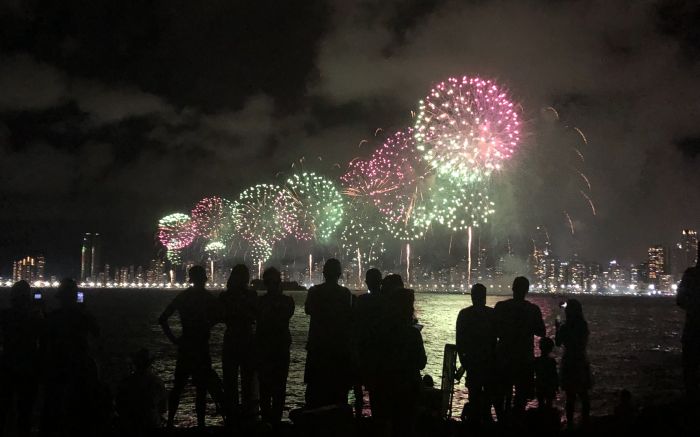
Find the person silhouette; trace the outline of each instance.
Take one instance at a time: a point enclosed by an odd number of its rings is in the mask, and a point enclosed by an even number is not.
[[[0,311],[0,344],[2,348],[0,355],[0,437],[4,433],[7,417],[14,403],[17,414],[17,435],[22,436],[30,435],[32,424],[32,413],[38,390],[39,360],[39,341],[43,321],[42,312],[33,303],[29,282],[22,280],[13,284],[10,291],[10,307]]]
[[[381,293],[386,296],[387,296],[396,291],[403,289],[404,286],[402,278],[399,274],[389,274],[382,280]]]
[[[227,283],[227,289],[219,295],[219,302],[223,312],[223,320],[227,326],[224,336],[222,359],[224,391],[228,405],[244,416],[249,418],[255,413],[254,398],[255,357],[254,344],[254,336],[257,311],[257,292],[248,288],[250,277],[248,268],[242,264],[234,265]],[[239,398],[238,380],[240,371],[241,395]]]
[[[147,349],[141,349],[132,355],[131,359],[132,365],[132,373],[119,383],[115,400],[115,405],[119,420],[120,434],[125,435],[147,436],[163,425],[163,417],[167,410],[167,396],[163,381],[153,373],[152,368],[153,358]]]
[[[179,405],[181,395],[190,376],[196,388],[195,406],[198,427],[205,427],[206,395],[208,390],[226,422],[229,415],[228,407],[223,396],[222,383],[212,367],[209,346],[209,341],[211,329],[216,320],[216,298],[205,289],[207,278],[205,269],[201,266],[192,266],[188,272],[189,280],[192,286],[178,294],[159,317],[159,322],[167,338],[178,347],[173,387],[169,396],[167,425],[168,429],[174,427],[174,418]],[[169,324],[169,318],[178,311],[182,328],[180,337],[175,336]]]
[[[307,357],[304,378],[306,385],[305,399],[307,408],[315,408],[327,405],[346,405],[348,392],[352,383],[352,354],[351,350],[352,296],[348,289],[338,284],[342,271],[340,262],[336,259],[330,259],[325,262],[323,272],[325,283],[311,287],[307,294],[305,305],[305,311],[310,317],[307,347]]]
[[[551,409],[559,386],[556,360],[551,356],[554,346],[554,341],[550,338],[546,337],[542,337],[539,342],[540,356],[535,359],[534,367],[535,369],[535,390],[539,408],[544,409]]]
[[[533,336],[543,337],[547,334],[540,308],[525,299],[529,289],[529,281],[523,276],[514,278],[512,289],[514,298],[496,303],[494,310],[494,315],[496,334],[498,338],[496,349],[497,364],[499,368],[499,376],[500,396],[497,412],[501,411],[506,414],[515,413],[519,415],[524,413],[527,400],[532,398],[534,385],[534,373],[533,364],[534,360],[533,341]]]
[[[688,268],[684,273],[678,288],[676,302],[686,313],[682,336],[682,362],[684,385],[688,401],[693,404],[700,403],[700,247],[699,245],[696,266]]]
[[[55,295],[59,302],[59,308],[51,312],[47,316],[41,340],[44,380],[44,405],[41,428],[42,433],[56,433],[66,435],[82,435],[93,432],[102,395],[97,366],[90,352],[90,340],[99,338],[100,330],[96,320],[86,309],[79,295],[77,283],[71,279],[63,279]]]
[[[472,423],[478,425],[491,422],[491,406],[493,402],[493,371],[495,359],[496,335],[494,324],[494,310],[486,305],[486,297],[487,291],[484,285],[477,283],[472,286],[471,291],[472,306],[462,309],[458,315],[456,329],[456,341],[457,351],[461,364],[466,372],[466,383],[469,395],[469,418]]]
[[[256,349],[258,353],[261,412],[263,421],[276,426],[281,420],[286,396],[286,386],[288,375],[290,359],[291,335],[289,328],[290,320],[294,313],[295,305],[293,298],[283,294],[282,289],[280,271],[273,267],[264,270],[263,280],[267,293],[259,298],[259,311],[256,335]]]
[[[422,383],[419,370],[424,370],[427,360],[420,328],[414,321],[414,291],[407,289],[399,289],[391,292],[387,299],[386,312],[379,336],[379,361],[376,390],[380,408],[376,417],[379,428],[393,436],[414,436]]]
[[[356,374],[357,379],[354,387],[355,395],[355,417],[362,417],[363,399],[362,386],[366,388],[369,393],[370,407],[374,411],[374,406],[372,402],[372,382],[375,377],[376,343],[377,326],[380,322],[381,314],[382,297],[381,293],[382,277],[381,271],[374,267],[366,271],[365,280],[368,292],[357,296],[354,301],[353,315],[355,350],[356,362],[362,364],[358,366]]]
[[[564,346],[564,351],[561,363],[561,385],[566,395],[566,405],[567,427],[572,428],[574,423],[574,417],[575,403],[577,398],[581,399],[582,409],[582,419],[584,424],[588,423],[590,412],[590,406],[589,391],[592,384],[589,364],[586,351],[589,335],[589,329],[583,314],[582,306],[578,300],[570,299],[566,302],[565,313],[566,319],[563,325],[557,320],[555,325],[556,329],[555,341],[558,346]]]

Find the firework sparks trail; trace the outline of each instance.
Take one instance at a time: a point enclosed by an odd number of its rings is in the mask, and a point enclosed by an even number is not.
[[[312,254],[309,254],[308,264],[309,266],[309,284],[312,284],[313,282],[312,278],[313,258]]]
[[[440,174],[472,181],[478,180],[501,168],[503,161],[511,157],[520,140],[518,110],[508,96],[505,90],[493,80],[465,76],[461,78],[450,78],[434,87],[425,99],[419,102],[419,111],[415,124],[415,138],[418,144],[417,148]]]
[[[589,180],[587,176],[580,171],[579,170],[575,170],[577,173],[583,180],[587,186],[589,191],[591,190],[591,185]]]
[[[294,233],[298,226],[296,204],[291,194],[287,189],[271,184],[259,184],[243,191],[240,195],[237,204],[240,219],[237,224],[237,230],[247,241],[252,242],[263,240],[269,245]]]
[[[589,204],[590,207],[593,215],[595,216],[597,215],[595,206],[591,198],[586,193],[581,190],[580,189],[580,194],[586,199]]]
[[[407,285],[410,284],[410,260],[411,252],[410,243],[406,243],[406,271]]]
[[[565,211],[563,211],[563,212],[567,219],[570,227],[571,234],[574,235],[575,233],[574,223],[573,222],[569,214]]]
[[[472,228],[473,227],[469,226],[467,231],[468,233],[467,266],[467,283],[470,288],[471,286],[471,271],[472,259],[471,255],[472,241]]]
[[[584,144],[588,145],[588,141],[586,137],[582,131],[577,127],[573,127],[574,130],[579,134],[582,139],[584,143]]]

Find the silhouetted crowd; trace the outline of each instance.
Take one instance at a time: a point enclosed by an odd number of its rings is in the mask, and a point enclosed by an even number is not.
[[[196,390],[195,407],[198,427],[205,424],[207,395],[211,396],[226,427],[234,431],[253,423],[264,423],[275,431],[280,425],[284,409],[292,340],[289,325],[295,309],[294,299],[282,293],[281,273],[273,267],[265,270],[262,277],[266,292],[261,295],[249,288],[250,276],[246,265],[234,266],[225,291],[216,297],[206,289],[206,269],[197,265],[188,270],[191,286],[177,295],[158,319],[165,334],[178,349],[172,389],[167,395],[162,381],[152,371],[153,356],[144,348],[131,356],[132,373],[120,383],[113,397],[101,381],[90,347],[99,347],[99,325],[82,304],[82,294],[74,280],[62,280],[56,295],[60,307],[45,315],[41,293],[32,291],[28,283],[20,280],[11,287],[11,306],[0,311],[0,437],[7,428],[24,437],[37,425],[41,435],[71,436],[104,435],[148,435],[159,427],[172,428],[183,390],[190,379]],[[354,415],[362,418],[367,394],[373,434],[384,436],[413,436],[428,423],[438,424],[445,416],[445,393],[435,387],[430,375],[420,376],[427,362],[421,331],[414,309],[414,291],[405,287],[399,274],[383,276],[376,268],[366,272],[367,293],[357,296],[339,284],[342,272],[339,260],[331,259],[324,264],[324,282],[309,289],[303,310],[310,317],[304,378],[306,388],[304,409],[289,413],[294,423],[307,424],[354,414],[348,403],[350,391],[355,395]],[[560,390],[565,394],[567,426],[573,426],[576,402],[581,404],[581,421],[585,426],[590,416],[589,392],[593,383],[586,351],[590,334],[581,303],[574,298],[564,302],[566,320],[556,321],[554,339],[548,338],[540,307],[526,300],[530,282],[521,276],[513,280],[513,298],[499,302],[492,308],[486,305],[487,288],[479,283],[471,288],[471,306],[460,311],[456,324],[456,352],[462,367],[456,379],[465,374],[469,397],[462,419],[477,428],[523,420],[528,402],[537,398],[538,409],[559,425],[559,414],[552,404]],[[682,341],[684,379],[688,399],[697,402],[700,362],[700,272],[696,266],[685,273],[676,299],[687,315]],[[222,322],[226,327],[222,348],[223,379],[212,367],[210,340],[212,327]],[[631,394],[621,392],[620,415],[631,413]],[[43,400],[39,423],[34,423],[35,404],[39,394]],[[552,354],[555,345],[564,348],[559,366]],[[177,314],[181,329],[172,331],[170,319]],[[13,410],[13,423],[5,423]],[[535,343],[540,348],[537,358],[534,352]]]

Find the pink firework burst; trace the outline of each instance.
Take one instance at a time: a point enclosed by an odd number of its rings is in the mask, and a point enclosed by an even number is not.
[[[520,123],[517,110],[504,88],[492,80],[466,76],[459,78],[450,78],[436,85],[419,105],[419,112],[416,118],[415,135],[418,150],[422,152],[424,158],[441,174],[459,178],[469,181],[476,181],[501,168],[503,161],[511,157],[520,141]]]

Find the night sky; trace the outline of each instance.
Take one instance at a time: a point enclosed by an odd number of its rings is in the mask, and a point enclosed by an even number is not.
[[[12,260],[31,254],[45,253],[49,271],[77,272],[81,232],[102,232],[105,261],[115,264],[146,263],[157,247],[153,236],[158,218],[173,211],[186,211],[206,194],[232,198],[252,183],[270,182],[304,156],[304,167],[336,178],[352,157],[369,155],[388,133],[413,124],[411,113],[434,83],[451,75],[473,74],[497,78],[523,108],[525,139],[497,194],[497,213],[489,238],[527,241],[536,224],[546,224],[559,253],[578,251],[585,259],[638,261],[649,244],[672,242],[683,228],[700,226],[700,8],[697,1],[338,1],[128,1],[1,1],[0,14],[0,274],[8,275]],[[577,191],[578,176],[567,170],[571,143],[580,140],[574,126],[583,132],[589,144],[580,144],[596,210],[595,216]],[[573,237],[562,211],[569,213],[577,231]]]

